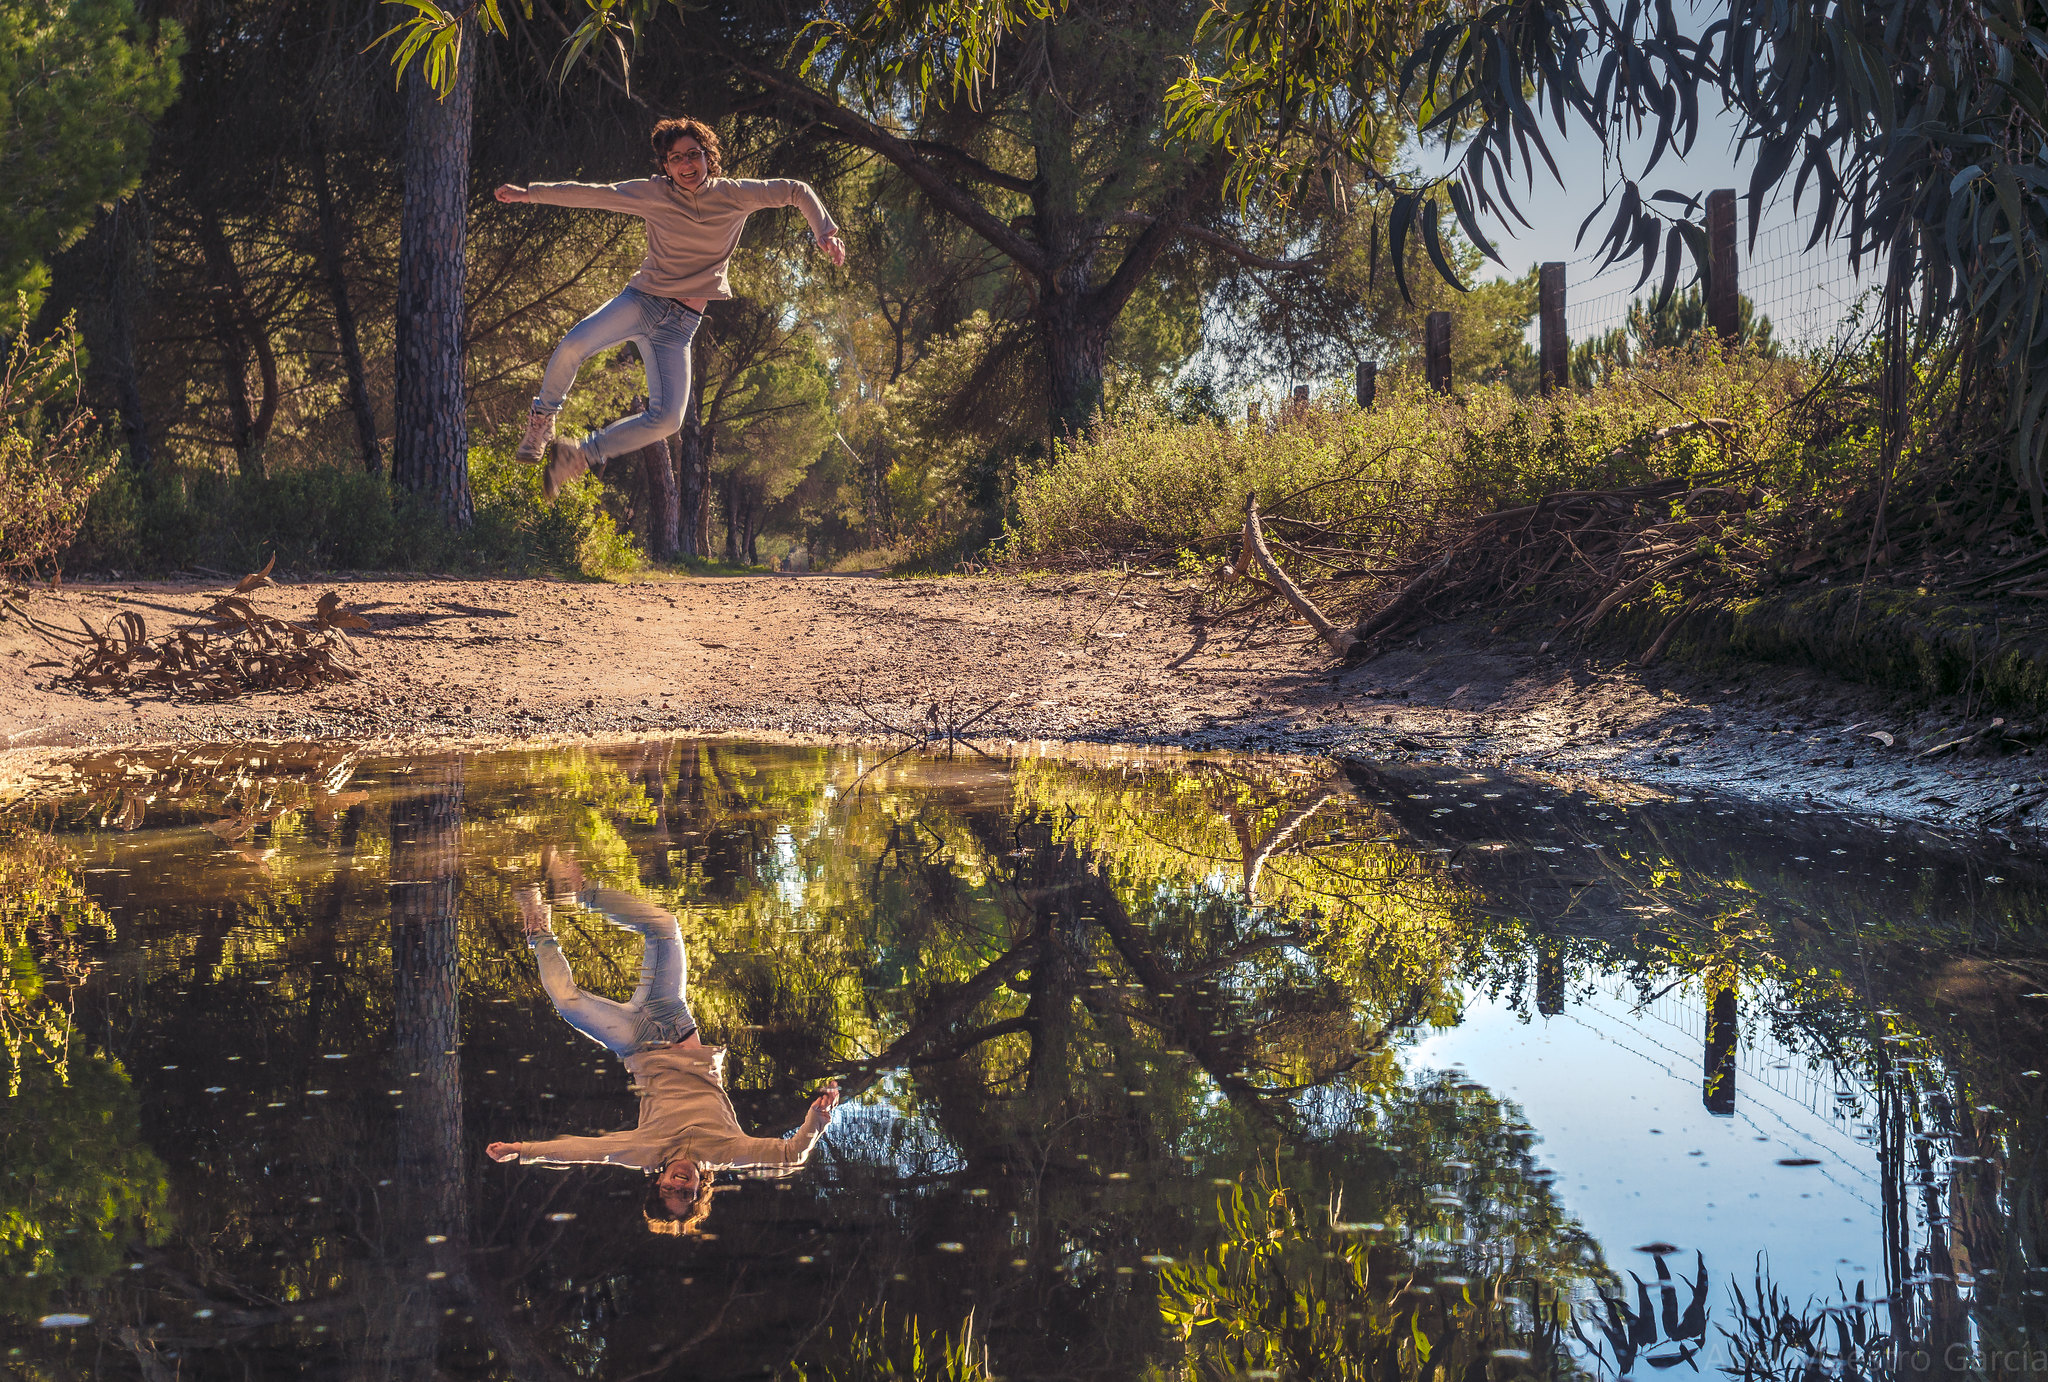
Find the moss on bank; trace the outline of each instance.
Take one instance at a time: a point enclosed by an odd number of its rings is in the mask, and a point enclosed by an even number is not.
[[[1710,667],[1741,661],[1807,665],[1847,679],[1927,696],[1970,693],[1992,708],[2048,714],[2048,630],[2031,610],[2015,610],[2010,602],[1971,601],[1875,586],[1859,589],[1852,583],[1806,588],[1696,608],[1670,641],[1661,660]],[[1675,612],[1670,606],[1642,602],[1619,614],[1613,633],[1638,653],[1649,646]]]

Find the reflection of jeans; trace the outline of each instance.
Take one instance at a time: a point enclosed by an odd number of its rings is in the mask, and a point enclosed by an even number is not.
[[[678,431],[691,386],[691,344],[702,316],[676,301],[628,288],[573,327],[552,355],[532,407],[536,412],[559,413],[581,366],[594,354],[633,340],[646,370],[648,399],[644,413],[616,421],[585,442],[601,460],[635,451]]]
[[[679,1042],[697,1029],[685,999],[687,960],[674,916],[631,894],[597,887],[577,894],[578,902],[643,935],[642,967],[637,990],[625,1004],[583,991],[576,983],[554,935],[541,935],[531,940],[544,989],[567,1023],[621,1057],[649,1047]]]

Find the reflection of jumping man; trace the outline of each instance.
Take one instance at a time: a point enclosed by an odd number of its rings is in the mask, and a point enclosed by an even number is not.
[[[830,1120],[839,1096],[836,1082],[828,1083],[790,1139],[747,1137],[723,1088],[724,1048],[703,1046],[686,1001],[687,962],[676,917],[634,895],[606,888],[587,888],[574,862],[550,852],[546,864],[550,895],[556,903],[579,902],[643,937],[642,969],[637,990],[625,1004],[588,993],[577,986],[550,926],[550,909],[537,887],[523,887],[517,895],[522,922],[547,994],[565,1021],[619,1056],[634,1080],[642,1104],[636,1128],[594,1137],[566,1137],[531,1143],[491,1143],[486,1151],[494,1160],[552,1164],[605,1164],[635,1167],[655,1176],[644,1213],[654,1232],[694,1234],[710,1209],[714,1171],[731,1169],[784,1177],[800,1169]]]

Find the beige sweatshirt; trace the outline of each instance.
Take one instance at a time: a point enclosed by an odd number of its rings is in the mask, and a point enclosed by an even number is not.
[[[644,219],[649,252],[628,286],[653,295],[676,299],[729,299],[732,295],[727,276],[728,265],[748,216],[754,211],[792,205],[802,210],[818,243],[839,230],[811,186],[799,180],[711,178],[692,193],[660,177],[604,185],[573,183],[534,183],[527,188],[534,201],[546,204],[615,211]]]
[[[804,1164],[821,1131],[808,1120],[791,1139],[749,1137],[743,1134],[722,1082],[725,1048],[677,1045],[636,1053],[623,1061],[635,1080],[641,1104],[637,1128],[593,1137],[567,1137],[521,1145],[521,1163],[622,1165],[650,1171],[677,1157],[709,1165],[712,1169],[734,1169],[774,1176],[794,1175]]]

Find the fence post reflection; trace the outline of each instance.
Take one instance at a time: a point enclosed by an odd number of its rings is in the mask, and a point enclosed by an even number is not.
[[[1544,1017],[1554,1017],[1562,1014],[1565,1006],[1565,969],[1561,951],[1553,944],[1539,942],[1535,959],[1535,986],[1537,1011]]]
[[[1734,986],[1720,987],[1714,997],[1705,1036],[1703,1087],[1703,1101],[1708,1112],[1716,1116],[1732,1116],[1735,1111],[1735,1085],[1738,1038],[1738,1000]]]

